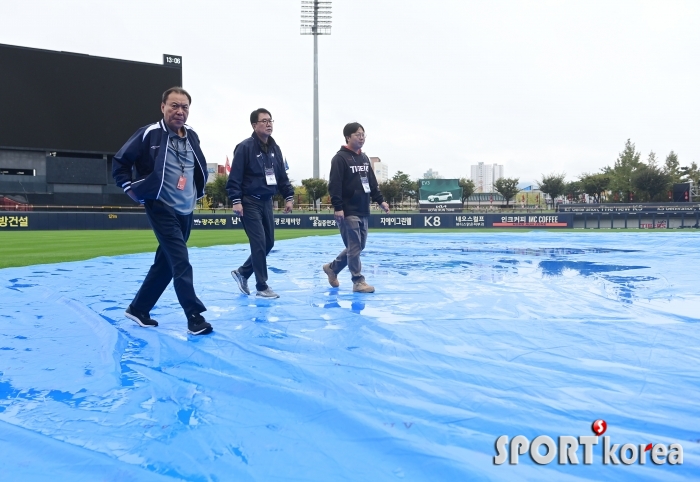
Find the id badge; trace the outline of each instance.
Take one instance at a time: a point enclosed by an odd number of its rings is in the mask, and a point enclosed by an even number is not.
[[[276,179],[275,175],[274,168],[265,168],[265,172],[266,182],[267,185],[276,185]]]
[[[361,177],[362,185],[365,193],[370,193],[371,191],[369,183],[368,177]]]
[[[184,190],[186,185],[186,177],[183,175],[181,175],[178,180],[176,188],[179,190]]]

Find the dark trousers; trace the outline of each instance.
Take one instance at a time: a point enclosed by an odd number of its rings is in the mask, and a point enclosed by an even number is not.
[[[261,200],[248,196],[243,196],[242,200],[243,210],[243,216],[242,220],[244,229],[249,239],[251,254],[238,270],[241,275],[248,279],[254,272],[256,281],[256,290],[262,291],[268,288],[267,282],[268,278],[266,257],[274,246],[274,219],[272,205],[272,199]]]
[[[369,217],[345,216],[344,220],[339,224],[339,228],[343,242],[346,248],[342,251],[330,265],[331,270],[337,275],[347,266],[350,270],[353,283],[364,281],[365,279],[361,272],[361,266],[360,255],[366,245],[368,230]]]
[[[146,213],[159,244],[156,252],[154,261],[143,283],[131,304],[132,308],[138,312],[147,313],[152,309],[172,279],[179,302],[187,316],[207,310],[195,294],[193,283],[193,270],[189,261],[186,243],[190,234],[193,218],[193,214],[181,215],[177,213],[169,206],[158,200],[146,200],[145,205]]]

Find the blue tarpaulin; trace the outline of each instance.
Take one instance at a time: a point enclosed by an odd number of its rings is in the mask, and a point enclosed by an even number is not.
[[[693,233],[512,233],[392,234],[371,232],[362,258],[364,275],[378,290],[373,294],[353,294],[348,270],[340,274],[340,289],[331,288],[320,268],[343,248],[339,235],[279,241],[268,259],[271,287],[282,296],[274,301],[241,295],[230,274],[249,253],[246,245],[190,249],[197,293],[209,310],[204,315],[215,327],[212,336],[187,336],[185,319],[171,286],[151,313],[161,326],[142,329],[123,315],[152,262],[153,253],[0,270],[2,300],[0,345],[0,480],[132,481],[185,480],[189,481],[484,480],[684,480],[700,478],[700,235]],[[537,465],[526,452],[517,464],[494,464],[497,437],[523,435],[531,442],[537,437],[592,436],[591,423],[600,418],[609,426],[593,449],[592,464],[583,464],[583,447],[577,451],[579,463]],[[683,464],[653,464],[650,451],[639,450],[635,463],[604,464],[603,435],[614,444],[681,444]]]

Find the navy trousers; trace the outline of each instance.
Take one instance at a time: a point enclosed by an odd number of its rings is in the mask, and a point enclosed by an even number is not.
[[[207,311],[195,293],[193,285],[193,270],[189,260],[187,247],[186,243],[190,234],[193,218],[192,212],[188,215],[181,215],[175,212],[173,208],[158,200],[147,200],[144,205],[149,220],[159,244],[156,252],[154,261],[143,283],[131,304],[132,308],[138,312],[149,313],[172,279],[176,294],[186,316]]]
[[[272,206],[272,199],[264,200],[259,200],[250,196],[244,195],[242,199],[243,211],[243,216],[242,220],[244,229],[249,239],[251,254],[238,270],[241,275],[248,279],[254,272],[256,281],[256,290],[262,291],[268,288],[267,282],[268,277],[266,257],[274,246],[274,218]]]

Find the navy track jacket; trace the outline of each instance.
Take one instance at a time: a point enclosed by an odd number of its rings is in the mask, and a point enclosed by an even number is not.
[[[117,186],[121,187],[125,193],[131,189],[141,202],[148,199],[159,199],[164,180],[166,158],[168,154],[168,131],[163,119],[157,123],[139,128],[113,158],[112,165],[112,173]],[[194,177],[197,200],[203,196],[208,175],[205,157],[200,148],[198,134],[186,124],[188,147],[192,149],[199,169],[194,168]]]
[[[281,150],[272,137],[268,137],[268,152],[264,153],[261,149],[259,137],[254,133],[235,147],[233,160],[226,189],[232,204],[241,203],[243,195],[254,196],[264,200],[272,198],[278,189],[287,202],[294,199],[294,190],[287,175]],[[266,185],[265,166],[274,168],[277,185]]]

